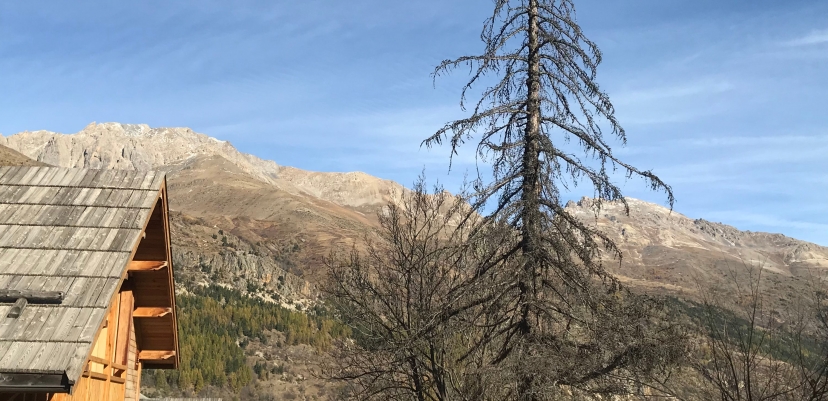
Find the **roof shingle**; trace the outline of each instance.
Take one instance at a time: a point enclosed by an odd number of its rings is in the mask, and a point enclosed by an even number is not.
[[[70,380],[77,380],[98,328],[103,321],[110,300],[115,293],[150,213],[158,198],[165,178],[163,173],[116,170],[67,169],[48,167],[0,167],[0,289],[17,290],[61,291],[65,294],[62,303],[55,305],[29,304],[17,319],[5,317],[12,305],[0,303],[0,373],[40,373],[67,374]]]

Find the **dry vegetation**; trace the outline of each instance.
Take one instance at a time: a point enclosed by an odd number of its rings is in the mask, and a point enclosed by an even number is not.
[[[5,146],[0,145],[0,166],[43,166],[47,164],[33,160],[18,152],[12,149]]]

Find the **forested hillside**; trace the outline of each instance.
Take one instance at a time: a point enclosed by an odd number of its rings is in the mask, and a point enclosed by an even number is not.
[[[177,370],[147,370],[143,372],[144,385],[151,388],[151,394],[158,396],[196,394],[224,394],[231,397],[256,393],[250,385],[254,378],[265,376],[262,361],[253,362],[246,351],[252,342],[272,348],[288,348],[292,346],[307,345],[320,352],[329,350],[334,340],[350,337],[349,328],[326,316],[324,308],[319,307],[304,313],[289,310],[278,305],[242,295],[240,291],[213,285],[205,287],[197,287],[191,292],[177,296],[181,357],[181,368]],[[284,367],[271,369],[270,373],[283,373]],[[272,340],[278,331],[279,341]]]

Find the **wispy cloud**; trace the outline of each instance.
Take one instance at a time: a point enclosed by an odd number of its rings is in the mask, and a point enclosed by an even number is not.
[[[786,46],[794,47],[814,45],[828,43],[828,28],[823,30],[816,30],[812,31],[808,34],[785,43]]]
[[[729,146],[733,147],[752,146],[760,146],[764,147],[773,146],[815,146],[828,146],[828,134],[824,135],[785,135],[763,136],[732,136],[682,139],[678,140],[683,146],[710,147]]]
[[[613,101],[619,112],[619,116],[624,124],[640,126],[659,125],[674,123],[679,123],[722,113],[726,108],[719,100],[738,87],[729,80],[710,78],[698,78],[690,82],[680,83],[672,82],[664,85],[632,89],[611,94]]]
[[[704,79],[693,82],[681,84],[673,84],[643,89],[633,90],[616,94],[613,96],[614,102],[628,104],[642,102],[662,101],[666,99],[673,99],[684,98],[702,95],[720,94],[732,90],[735,86],[730,82],[722,80]]]

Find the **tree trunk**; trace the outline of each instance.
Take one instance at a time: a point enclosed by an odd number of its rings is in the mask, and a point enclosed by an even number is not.
[[[528,72],[526,82],[528,95],[527,118],[524,134],[525,143],[522,164],[522,206],[520,219],[522,224],[522,250],[525,260],[523,267],[522,278],[519,283],[520,299],[520,319],[518,323],[519,336],[525,341],[532,333],[530,318],[531,304],[536,294],[535,282],[540,240],[540,195],[541,189],[539,177],[541,104],[540,91],[540,53],[538,37],[538,0],[530,0],[528,14]],[[537,399],[534,389],[534,378],[532,374],[523,374],[518,383],[518,401],[532,401]],[[532,351],[524,347],[519,350],[521,359]]]
[[[418,401],[425,401],[426,398],[425,391],[422,381],[422,377],[416,360],[414,356],[410,356],[408,360],[411,370],[415,393],[417,397]]]

